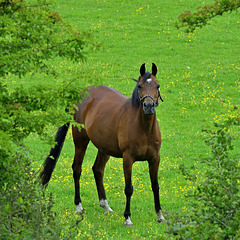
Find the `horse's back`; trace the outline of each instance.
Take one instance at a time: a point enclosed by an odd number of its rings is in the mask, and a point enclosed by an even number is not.
[[[96,104],[107,104],[115,106],[117,101],[118,104],[117,105],[121,106],[121,102],[122,103],[126,102],[127,98],[127,97],[122,94],[122,93],[115,89],[107,86],[101,85],[96,88],[92,87],[89,91],[89,92],[91,96],[95,101]]]
[[[78,109],[75,114],[74,119],[79,123],[85,124],[87,119],[91,116],[95,115],[99,115],[99,113],[103,113],[109,114],[115,110],[113,109],[118,109],[122,107],[122,105],[126,102],[127,98],[126,96],[125,96],[120,92],[115,89],[105,86],[101,85],[96,88],[94,86],[88,89],[88,93],[85,97],[82,102],[77,105]]]
[[[75,120],[80,123],[84,124],[87,134],[90,139],[100,150],[104,151],[105,149],[109,149],[109,155],[117,156],[121,155],[118,142],[118,128],[119,122],[121,118],[121,113],[124,107],[129,101],[129,99],[121,93],[115,89],[101,85],[96,88],[93,87],[88,90],[89,95],[84,98],[81,104],[78,104],[78,110],[75,114]],[[101,150],[101,145],[103,147]]]

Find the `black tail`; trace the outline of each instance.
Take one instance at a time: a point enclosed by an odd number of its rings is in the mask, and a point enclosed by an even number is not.
[[[40,174],[41,181],[43,186],[47,186],[50,179],[53,171],[56,165],[58,159],[61,152],[66,135],[69,127],[69,123],[68,123],[66,124],[65,124],[58,129],[55,139],[56,144],[55,147],[50,150],[50,153],[46,159],[43,165],[43,169]]]

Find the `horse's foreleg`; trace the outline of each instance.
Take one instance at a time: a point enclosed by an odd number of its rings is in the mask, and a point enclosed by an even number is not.
[[[103,183],[103,179],[105,166],[109,158],[109,155],[107,155],[99,151],[98,152],[98,153],[94,164],[92,168],[94,175],[98,193],[99,199],[99,204],[105,211],[105,213],[112,212],[114,211],[109,207],[106,197],[106,195]]]
[[[132,178],[132,168],[133,162],[131,158],[126,156],[123,156],[123,165],[125,180],[125,188],[126,202],[126,206],[124,214],[125,220],[125,221],[124,225],[130,227],[133,225],[130,218],[131,214],[130,209],[130,205],[131,197],[133,193]]]
[[[149,161],[149,170],[151,182],[152,190],[154,195],[155,209],[157,216],[157,222],[161,222],[165,220],[165,219],[162,214],[160,202],[159,193],[158,175],[158,172],[160,160],[160,155],[158,154],[153,160]]]

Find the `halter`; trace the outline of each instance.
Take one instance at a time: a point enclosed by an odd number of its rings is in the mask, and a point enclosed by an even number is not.
[[[139,99],[141,103],[145,98],[150,97],[153,101],[155,106],[158,106],[158,103],[157,105],[153,96],[149,94],[148,94],[140,98],[139,96]]]
[[[158,102],[156,105],[156,102],[153,96],[149,94],[146,95],[142,97],[139,96],[139,99],[141,103],[145,98],[150,97],[152,99],[155,106],[156,108],[158,106]],[[160,91],[158,91],[159,94],[158,95],[159,99],[163,102],[163,100],[160,94]]]

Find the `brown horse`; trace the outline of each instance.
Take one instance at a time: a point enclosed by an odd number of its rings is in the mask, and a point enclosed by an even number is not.
[[[72,166],[75,185],[75,198],[76,212],[81,213],[83,210],[81,203],[79,182],[82,169],[82,164],[86,149],[90,140],[98,148],[98,153],[94,164],[92,168],[96,183],[99,199],[100,206],[104,208],[105,212],[113,212],[107,203],[103,182],[103,178],[105,166],[110,156],[123,158],[123,166],[125,182],[126,208],[124,214],[126,226],[132,226],[130,208],[130,202],[133,191],[132,180],[132,166],[135,161],[148,161],[152,189],[154,196],[155,206],[155,210],[157,214],[157,221],[160,222],[164,220],[161,210],[159,195],[158,172],[160,160],[160,156],[159,152],[161,144],[161,135],[156,117],[155,107],[158,106],[159,98],[163,101],[160,95],[160,86],[156,78],[157,68],[153,62],[151,73],[145,71],[145,64],[141,65],[140,72],[141,76],[136,81],[137,83],[132,95],[129,99],[117,90],[105,86],[101,86],[89,88],[89,93],[78,106],[78,110],[74,114],[75,121],[86,126],[80,130],[76,127],[72,129],[75,151],[74,161]],[[59,128],[56,138],[57,145],[51,151],[49,156],[44,163],[44,168],[41,175],[43,185],[47,185],[49,181],[62,147],[69,125],[69,123]]]

